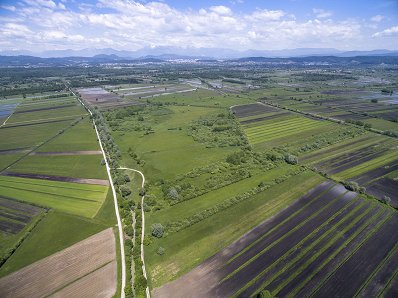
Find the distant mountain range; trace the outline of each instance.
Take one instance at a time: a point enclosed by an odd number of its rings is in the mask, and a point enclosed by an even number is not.
[[[121,59],[153,58],[166,60],[185,59],[232,59],[250,57],[285,58],[294,57],[321,56],[353,57],[358,56],[398,56],[398,50],[393,51],[384,49],[368,51],[342,51],[331,48],[304,48],[277,50],[252,50],[240,51],[229,49],[218,48],[170,47],[160,46],[162,47],[148,47],[133,51],[121,50],[116,50],[111,48],[97,49],[89,48],[78,50],[50,50],[41,52],[21,51],[0,51],[0,55],[5,56],[17,56],[21,55],[45,58],[84,57],[100,57],[104,55],[108,56],[112,55]]]
[[[77,57],[79,56],[69,57],[45,58],[25,55],[13,56],[0,56],[0,67],[46,67],[55,66],[59,67],[76,66],[93,66],[103,64],[131,64],[154,63],[166,63],[170,61],[175,62],[179,60],[190,61],[194,63],[204,63],[208,64],[221,63],[262,63],[276,65],[288,64],[305,65],[356,65],[360,64],[365,65],[398,65],[398,54],[377,54],[365,56],[344,57],[332,56],[310,56],[282,58],[274,58],[257,56],[232,59],[216,59],[204,57],[192,56],[182,56],[174,54],[169,55],[165,54],[157,56],[150,55],[138,58],[131,58],[123,57],[113,54],[99,54],[92,57]]]

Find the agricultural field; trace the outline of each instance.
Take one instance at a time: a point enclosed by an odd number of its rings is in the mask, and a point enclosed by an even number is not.
[[[375,295],[383,293],[396,279],[394,269],[388,266],[398,262],[398,236],[393,233],[398,224],[398,215],[389,208],[380,206],[376,203],[362,198],[355,193],[346,190],[343,186],[328,182],[324,182],[311,190],[277,215],[259,225],[241,238],[216,254],[182,277],[153,291],[154,297],[185,297],[189,295],[207,297],[249,297],[265,290],[278,297],[292,296],[303,297],[311,296],[322,297],[326,295],[343,296],[365,295],[371,288]],[[383,277],[382,287],[375,288]]]
[[[202,297],[395,297],[398,289],[398,212],[398,159],[397,122],[398,110],[396,64],[381,64],[378,57],[358,57],[358,65],[345,58],[340,64],[328,56],[325,68],[322,60],[309,61],[301,57],[292,59],[205,60],[174,62],[145,59],[126,64],[121,59],[114,63],[96,64],[88,60],[77,66],[7,68],[8,76],[0,78],[0,217],[0,296],[59,297],[120,297],[123,290],[125,297]]]
[[[117,279],[116,244],[113,227],[116,221],[114,213],[113,199],[105,167],[102,164],[102,156],[95,131],[87,112],[71,93],[50,93],[42,95],[13,99],[17,104],[7,120],[0,128],[1,143],[0,184],[1,259],[0,268],[0,296],[5,297],[25,296],[38,297],[45,295],[64,296],[84,293],[95,296],[110,297],[121,287]],[[61,271],[51,269],[74,263]],[[73,270],[73,274],[64,275],[65,270]],[[50,273],[54,282],[48,283]]]
[[[290,105],[288,111],[261,103],[250,104],[232,107],[232,111],[238,118],[247,136],[249,143],[257,150],[267,148],[279,151],[286,151],[293,154],[298,155],[300,163],[307,164],[339,181],[351,181],[356,183],[370,194],[381,200],[387,200],[393,207],[398,207],[398,183],[393,173],[397,170],[395,165],[398,161],[398,141],[394,138],[383,136],[369,132],[363,129],[335,123],[331,121],[305,117],[301,114],[292,111],[294,106]]]
[[[61,297],[71,296],[112,297],[116,291],[116,280],[117,276],[116,261],[116,250],[114,233],[112,227],[103,231],[73,245],[55,254],[49,256],[26,267],[7,276],[0,279],[0,293],[1,297],[42,297],[46,296]]]

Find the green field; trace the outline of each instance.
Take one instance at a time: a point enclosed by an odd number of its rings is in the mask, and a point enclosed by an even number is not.
[[[101,166],[102,155],[81,155],[59,156],[49,156],[31,155],[33,156],[28,156],[10,168],[9,171],[14,172],[36,174],[42,174],[59,176],[79,178],[107,179],[107,174],[104,166]]]
[[[87,113],[80,104],[72,107],[62,107],[57,109],[49,110],[44,110],[31,112],[19,113],[15,113],[7,122],[8,127],[14,123],[23,123],[36,122],[65,117],[77,117],[83,115]]]
[[[104,186],[84,184],[49,181],[36,179],[32,179],[0,176],[0,193],[4,196],[46,207],[69,213],[91,218],[95,216],[102,205],[108,192],[108,187]]]
[[[244,126],[245,133],[246,133],[251,144],[256,144],[265,142],[285,137],[292,136],[323,126],[328,125],[328,122],[322,122],[302,117],[292,118],[292,119],[277,121],[270,121],[260,122],[255,126],[251,126],[247,128]]]
[[[98,143],[96,134],[91,121],[89,118],[85,118],[71,128],[64,132],[63,134],[39,148],[38,152],[52,152],[65,151],[66,147],[70,151],[95,150],[100,150]]]

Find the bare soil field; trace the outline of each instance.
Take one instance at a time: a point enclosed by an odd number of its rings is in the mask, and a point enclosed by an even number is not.
[[[58,176],[54,176],[39,174],[23,173],[7,172],[3,172],[2,174],[3,176],[18,177],[23,178],[40,179],[53,181],[70,182],[88,184],[103,185],[108,186],[110,181],[106,180],[96,179],[78,178],[72,177]]]
[[[0,297],[41,297],[53,295],[57,297],[112,297],[116,290],[116,256],[115,239],[113,229],[109,228],[74,245],[26,267],[5,277],[0,279]]]
[[[254,104],[241,105],[237,106],[231,108],[232,112],[239,118],[241,118],[251,116],[258,115],[269,112],[277,112],[280,110],[278,109],[270,106],[266,106],[262,104],[258,103],[254,103]]]
[[[253,122],[258,122],[266,120],[276,119],[282,116],[286,116],[290,114],[291,113],[278,113],[278,114],[267,116],[260,117],[252,119],[240,121],[240,122],[242,125],[246,124],[255,123]]]
[[[380,266],[387,255],[395,256],[398,234],[392,236],[392,230],[398,228],[398,215],[390,209],[359,197],[355,193],[347,191],[341,186],[328,181],[319,185],[277,215],[261,224],[232,244],[208,259],[190,272],[178,279],[153,290],[152,295],[158,297],[250,297],[265,289],[271,291],[277,297],[295,296],[306,297],[313,295],[317,297],[325,297],[325,293],[332,290],[337,295],[344,296],[349,290],[350,296],[362,290],[374,276],[381,276],[391,284],[395,283],[394,271],[387,266]],[[393,257],[390,262],[396,262]],[[358,275],[357,270],[361,271]]]

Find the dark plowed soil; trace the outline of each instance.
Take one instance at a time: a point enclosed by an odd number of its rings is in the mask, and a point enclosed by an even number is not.
[[[109,184],[109,180],[94,179],[76,178],[72,177],[58,176],[54,176],[39,174],[21,173],[9,172],[6,172],[1,175],[8,176],[25,178],[38,179],[54,181],[68,182],[86,184],[104,185],[108,186]]]
[[[361,185],[364,185],[376,179],[396,170],[398,170],[398,160],[393,162],[392,162],[382,167],[377,168],[369,171],[359,176],[349,179],[356,182]]]
[[[27,113],[32,112],[48,110],[60,109],[69,107],[76,106],[76,104],[67,104],[69,105],[64,105],[58,106],[48,107],[32,109],[26,110],[16,111],[15,114]]]
[[[24,213],[33,216],[37,216],[35,215],[39,214],[42,209],[38,207],[27,204],[10,199],[2,197],[0,197],[0,208],[2,207]]]
[[[379,199],[384,199],[385,195],[391,199],[390,205],[391,205],[396,208],[398,208],[398,181],[395,181],[389,178],[382,178],[370,184],[370,186],[366,187],[366,192],[375,197]]]
[[[259,103],[253,103],[255,104],[251,104],[236,106],[231,109],[234,114],[239,118],[241,118],[251,116],[258,115],[269,112],[275,112],[279,111],[279,109],[269,106],[264,105]]]
[[[33,152],[28,155],[32,155],[49,156],[61,156],[80,155],[101,155],[102,153],[101,151],[97,150],[93,150],[91,151],[73,151],[55,152]]]
[[[10,234],[16,234],[24,228],[25,226],[24,224],[10,221],[8,221],[2,218],[0,218],[0,231],[3,232]]]
[[[242,124],[248,124],[262,121],[267,120],[275,119],[279,118],[283,116],[289,115],[291,113],[279,113],[274,115],[261,117],[253,119],[246,120],[239,122]]]
[[[228,297],[239,294],[238,297],[250,297],[259,292],[267,282],[266,289],[274,291],[277,297],[287,297],[294,289],[301,290],[295,297],[306,297],[315,291],[316,297],[353,297],[373,274],[388,253],[394,249],[398,239],[398,233],[391,236],[398,227],[398,217],[390,210],[366,200],[356,198],[356,193],[348,192],[340,185],[330,188],[330,183],[318,186],[279,214],[255,228],[237,241],[207,260],[190,272],[178,279],[153,290],[153,297]],[[375,225],[386,218],[390,218],[373,234]],[[387,275],[391,276],[392,269],[388,269]],[[315,275],[312,279],[306,280],[311,274]],[[371,217],[380,210],[376,217]],[[352,223],[351,228],[346,227]],[[310,245],[314,246],[307,250]]]

